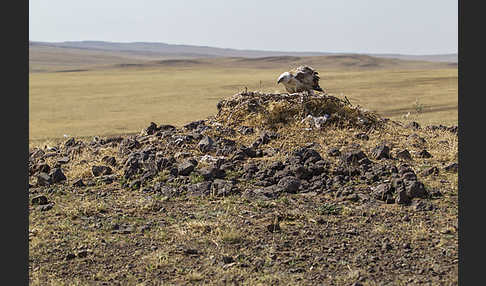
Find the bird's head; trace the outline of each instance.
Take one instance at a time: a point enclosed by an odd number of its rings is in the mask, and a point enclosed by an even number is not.
[[[285,72],[281,74],[277,80],[277,84],[281,83],[285,83],[288,82],[291,77],[291,74],[289,72]]]

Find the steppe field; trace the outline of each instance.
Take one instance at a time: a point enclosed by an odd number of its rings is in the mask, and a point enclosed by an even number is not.
[[[319,285],[342,286],[415,285],[458,285],[458,69],[456,63],[415,61],[357,55],[334,55],[310,57],[277,56],[254,58],[128,58],[122,53],[56,49],[31,52],[29,82],[29,285]],[[282,95],[284,87],[274,85],[280,73],[307,63],[319,72],[322,87],[329,96],[301,94]]]
[[[122,59],[103,58],[102,65],[94,64],[94,54],[88,58],[71,57],[71,64],[46,66],[31,60],[29,79],[29,137],[32,144],[61,138],[65,135],[80,137],[114,135],[138,132],[151,121],[161,124],[172,124],[178,126],[216,113],[216,105],[219,100],[245,90],[268,92],[286,92],[282,85],[276,87],[275,82],[279,74],[301,64],[309,64],[318,71],[321,77],[321,85],[328,94],[342,98],[347,97],[351,102],[386,117],[407,121],[413,120],[425,125],[434,124],[457,125],[458,115],[458,71],[456,63],[439,63],[377,58],[363,55],[308,57],[227,58],[147,61],[141,60],[124,63]]]

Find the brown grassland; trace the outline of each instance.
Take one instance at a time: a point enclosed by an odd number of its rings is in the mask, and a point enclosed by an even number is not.
[[[328,94],[340,97],[346,97],[353,103],[392,119],[402,119],[410,111],[409,118],[425,125],[434,124],[457,125],[457,68],[446,64],[380,59],[364,56],[346,57],[330,56],[302,58],[281,57],[258,59],[220,59],[155,61],[133,66],[98,66],[79,72],[60,72],[30,73],[29,78],[29,136],[31,142],[37,143],[50,139],[63,138],[64,133],[71,136],[97,136],[132,133],[137,132],[151,121],[179,126],[192,121],[207,117],[216,111],[216,103],[223,98],[247,89],[265,92],[284,91],[283,86],[275,86],[275,80],[280,73],[301,63],[311,64],[321,75],[321,85]]]
[[[34,170],[29,178],[29,281],[31,285],[384,285],[458,285],[458,172],[446,167],[458,159],[458,136],[453,132],[424,128],[430,124],[457,125],[457,67],[449,64],[388,60],[357,56],[343,57],[241,59],[240,58],[145,62],[137,66],[83,66],[83,72],[61,72],[66,66],[51,66],[47,72],[32,72],[29,76],[30,167],[46,164],[52,168],[59,167],[68,179],[42,187]],[[198,147],[199,139],[180,145],[174,144],[174,138],[196,132],[182,128],[166,133],[144,135],[139,132],[150,123],[181,125],[217,114],[217,102],[243,90],[268,92],[283,91],[283,87],[275,85],[275,78],[283,71],[300,63],[310,63],[321,75],[321,85],[329,94],[339,98],[347,97],[352,104],[402,122],[387,121],[384,127],[368,130],[366,140],[355,135],[363,131],[357,127],[341,128],[305,129],[300,119],[274,128],[279,137],[257,148],[277,150],[274,154],[239,160],[227,158],[236,168],[225,170],[224,182],[234,182],[241,192],[227,195],[193,195],[187,187],[203,183],[204,155],[216,156],[216,151],[203,152]],[[255,164],[262,171],[277,161],[283,162],[294,150],[309,145],[323,157],[330,181],[322,180],[322,187],[317,191],[302,190],[296,193],[283,193],[275,198],[243,195],[262,190],[260,179],[246,176],[248,165]],[[389,183],[398,177],[385,172],[375,180],[362,168],[359,175],[350,175],[355,168],[345,165],[348,181],[335,180],[343,158],[328,155],[334,147],[344,152],[349,148],[359,148],[370,158],[372,169],[409,166],[429,195],[425,198],[414,198],[412,204],[385,203],[373,197],[376,185]],[[92,137],[110,138],[134,132],[141,145],[129,151],[130,155],[147,149],[153,156],[176,157],[179,165],[187,158],[196,158],[199,164],[190,175],[171,175],[168,169],[161,170],[138,186],[132,183],[141,178],[125,179],[127,154],[121,142],[97,143]],[[216,127],[227,127],[223,117],[203,135],[235,141],[236,146],[250,146],[267,127],[255,122],[255,133],[233,135]],[[93,166],[106,165],[106,156],[114,158],[112,181],[93,174]],[[387,144],[392,158],[375,159],[372,151],[380,144]],[[173,191],[184,190],[181,195],[155,190],[157,185]],[[410,152],[410,159],[399,158],[398,152],[405,149]],[[415,129],[404,126],[411,121],[418,121],[422,127]],[[68,145],[64,134],[74,137],[77,145]],[[33,202],[40,196],[46,196],[48,205]],[[424,149],[430,153],[430,158],[420,155]],[[85,186],[73,184],[81,178]],[[80,68],[77,62],[68,69]]]

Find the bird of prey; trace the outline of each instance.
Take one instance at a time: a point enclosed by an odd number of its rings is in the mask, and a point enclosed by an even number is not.
[[[311,67],[307,66],[300,66],[297,68],[289,72],[285,72],[280,75],[277,81],[277,84],[282,83],[286,89],[289,93],[293,93],[306,91],[310,93],[314,90],[319,91],[323,91],[319,84],[319,79],[318,72],[314,71]]]

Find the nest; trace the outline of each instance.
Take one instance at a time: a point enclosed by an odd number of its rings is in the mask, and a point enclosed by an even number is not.
[[[363,129],[378,128],[382,125],[383,121],[377,114],[363,109],[359,106],[353,106],[347,99],[345,100],[332,96],[321,94],[296,93],[290,94],[269,94],[253,92],[246,92],[236,94],[230,98],[220,101],[217,106],[219,112],[215,117],[216,121],[228,127],[247,126],[274,128],[281,128],[288,125],[309,123],[309,118],[311,122],[320,121],[319,128],[324,128],[330,126],[341,128],[345,128],[349,127]]]

